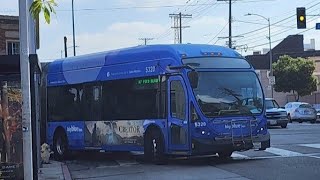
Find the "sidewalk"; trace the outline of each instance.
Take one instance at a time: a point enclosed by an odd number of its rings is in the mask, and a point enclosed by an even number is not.
[[[50,164],[43,164],[43,167],[39,169],[39,171],[38,176],[39,180],[72,180],[71,177],[69,170],[65,163],[61,162],[53,161],[51,159]]]

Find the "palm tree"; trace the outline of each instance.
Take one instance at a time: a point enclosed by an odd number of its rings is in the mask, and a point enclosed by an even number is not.
[[[35,20],[37,20],[39,17],[39,15],[42,11],[44,14],[44,15],[46,23],[50,24],[51,17],[51,13],[56,13],[54,9],[57,5],[58,4],[54,1],[56,0],[34,0],[34,1],[31,5],[29,10]]]

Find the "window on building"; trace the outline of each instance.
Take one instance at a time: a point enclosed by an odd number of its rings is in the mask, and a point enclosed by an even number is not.
[[[14,55],[19,54],[20,50],[20,43],[17,41],[8,41],[7,44],[7,54],[10,55]]]

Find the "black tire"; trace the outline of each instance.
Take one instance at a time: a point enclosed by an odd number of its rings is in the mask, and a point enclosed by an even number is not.
[[[288,116],[289,123],[292,123],[292,120],[290,114]]]
[[[60,130],[59,130],[55,133],[53,141],[53,145],[54,159],[58,161],[61,161],[66,159],[67,158],[68,150],[68,142],[67,137],[64,131]]]
[[[282,126],[281,124],[281,128],[287,128],[287,124],[283,124]]]
[[[166,158],[164,152],[165,147],[164,146],[164,142],[163,137],[160,131],[158,130],[151,130],[153,131],[148,131],[145,136],[144,149],[144,157],[146,162],[149,162],[161,165],[166,163]]]
[[[299,123],[303,123],[303,120],[301,119],[299,119]]]
[[[232,150],[226,150],[228,151],[223,151],[218,153],[219,158],[224,159],[232,158],[231,157],[231,156],[233,152]]]
[[[312,120],[309,122],[312,124],[316,123],[316,119]]]

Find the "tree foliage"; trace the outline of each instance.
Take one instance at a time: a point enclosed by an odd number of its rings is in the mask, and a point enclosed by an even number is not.
[[[274,63],[273,66],[274,75],[276,78],[275,91],[280,92],[290,92],[292,91],[298,95],[297,102],[300,96],[304,96],[309,95],[313,92],[317,90],[317,80],[313,73],[315,69],[315,64],[313,61],[302,58],[293,58],[289,56],[285,55],[280,57],[277,63]]]
[[[58,4],[54,1],[56,0],[34,0],[34,1],[31,5],[29,10],[32,15],[32,17],[37,20],[41,12],[43,12],[46,23],[50,24],[51,18],[51,14],[54,13],[54,14],[56,13],[54,9],[57,5]]]

